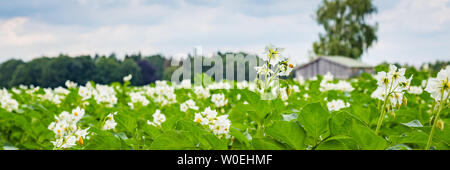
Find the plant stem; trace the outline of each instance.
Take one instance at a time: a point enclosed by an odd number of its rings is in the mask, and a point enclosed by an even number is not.
[[[382,111],[379,118],[378,119],[377,126],[375,132],[376,135],[378,135],[379,130],[381,127],[382,123],[384,119],[384,117],[386,113],[386,104],[388,101],[389,103],[388,98],[390,94],[390,92],[385,98],[383,105],[381,109],[382,109]]]
[[[439,120],[440,113],[442,109],[442,107],[445,101],[443,99],[444,95],[444,91],[442,90],[441,94],[441,98],[439,108],[435,118],[434,117],[432,128],[430,133],[429,136],[426,147],[425,149],[428,150],[430,149],[432,141],[432,139],[435,129],[437,125],[437,121]]]
[[[378,135],[379,129],[380,129],[386,113],[386,104],[391,101],[388,101],[389,97],[392,93],[397,87],[397,85],[392,91],[393,81],[391,81],[391,84],[388,91],[385,91],[386,94],[387,92],[387,94],[384,101],[383,106],[381,109],[382,109],[382,111],[379,118],[378,119],[377,126],[375,132],[376,135]]]
[[[378,135],[379,130],[381,126],[386,112],[385,111],[385,104],[383,104],[382,112],[381,113],[379,118],[378,119],[377,126],[375,132],[376,135]]]
[[[258,122],[257,129],[257,135],[260,137],[264,136],[262,134],[261,127],[261,126]]]

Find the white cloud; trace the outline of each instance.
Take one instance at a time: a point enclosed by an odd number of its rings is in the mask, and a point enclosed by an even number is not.
[[[19,17],[8,20],[2,21],[0,19],[0,37],[2,37],[2,41],[0,41],[0,46],[6,46],[4,47],[15,46],[21,46],[34,45],[40,43],[47,43],[52,41],[56,38],[50,34],[43,32],[35,31],[37,32],[28,32],[25,27],[29,24],[28,19],[23,17]]]
[[[195,3],[191,1],[153,1],[135,0],[131,1],[117,0],[77,0],[63,5],[58,1],[52,3],[47,2],[46,9],[34,9],[25,11],[38,11],[12,17],[0,17],[0,62],[13,57],[27,60],[44,55],[53,56],[63,53],[72,55],[87,54],[93,55],[97,53],[107,55],[114,52],[121,58],[126,54],[141,52],[145,55],[160,53],[167,55],[178,55],[182,53],[192,53],[193,46],[202,45],[206,55],[218,51],[243,51],[253,53],[261,53],[266,45],[270,43],[286,48],[285,54],[292,57],[298,63],[306,62],[308,50],[312,49],[312,42],[317,39],[320,28],[311,17],[320,1],[300,1],[296,0],[267,2],[233,1],[204,1]],[[445,59],[449,52],[445,44],[450,38],[450,19],[449,0],[401,0],[399,1],[382,1],[393,7],[389,9],[379,9],[379,13],[374,18],[380,25],[378,43],[363,57],[363,61],[373,64],[377,64],[385,60],[390,62],[401,61],[417,62]],[[21,7],[29,3],[19,3]],[[59,3],[51,7],[47,6],[54,3]]]
[[[412,31],[420,33],[426,33],[444,30],[450,28],[450,5],[449,0],[400,0],[395,7],[389,10],[383,12],[379,15],[375,17],[379,22],[383,24],[382,27],[383,31]]]
[[[450,0],[399,0],[394,7],[387,10],[380,9],[380,13],[373,18],[379,22],[378,41],[363,58],[363,61],[373,64],[377,64],[384,61],[411,64],[416,66],[426,62],[432,62],[436,60],[449,60],[450,52],[448,48],[447,42],[450,37]]]
[[[93,28],[74,26],[66,26],[50,25],[32,20],[28,18],[19,17],[0,22],[0,33],[2,40],[0,43],[0,51],[2,51],[2,56],[1,60],[5,60],[10,57],[20,58],[26,60],[43,55],[50,56],[55,56],[61,53],[73,55],[87,54],[94,55],[95,53],[108,54],[112,52],[116,52],[121,55],[139,52],[155,53],[151,45],[151,37],[144,35],[150,27],[142,26],[130,26],[126,25],[108,26]]]
[[[145,20],[147,14],[156,24],[105,24],[97,26],[86,25],[54,24],[31,18],[17,17],[0,22],[0,28],[9,28],[11,23],[15,23],[17,28],[1,29],[0,33],[6,33],[17,36],[6,36],[6,42],[16,41],[16,43],[0,44],[0,49],[2,56],[1,60],[5,60],[10,57],[18,57],[26,60],[43,55],[54,56],[63,53],[72,55],[87,54],[108,54],[114,51],[120,58],[126,53],[140,52],[147,54],[162,53],[168,55],[172,55],[181,53],[192,52],[192,47],[196,45],[203,45],[206,54],[218,51],[244,51],[252,53],[262,52],[266,44],[273,43],[287,48],[286,53],[291,56],[300,58],[304,57],[314,37],[310,32],[315,32],[317,27],[307,13],[295,13],[261,17],[234,11],[225,5],[221,6],[201,6],[183,2],[179,3],[177,9],[161,5],[144,5],[138,0],[122,7],[103,9],[92,15],[102,22],[106,20],[115,20],[122,21],[132,16]],[[91,5],[99,8],[103,6],[96,1],[79,1],[85,5]],[[17,41],[21,38],[31,42],[26,44],[25,40]],[[161,18],[155,19],[155,15]],[[22,37],[18,34],[27,35]]]

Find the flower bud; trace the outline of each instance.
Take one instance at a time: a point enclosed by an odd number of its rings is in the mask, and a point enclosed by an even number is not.
[[[399,110],[402,104],[401,103],[397,103],[395,106],[397,110]]]
[[[385,112],[390,112],[388,111],[392,110],[390,105],[389,105],[384,108]]]
[[[443,123],[442,119],[440,119],[438,120],[436,125],[438,129],[443,130],[444,128],[444,121]]]
[[[81,136],[80,135],[78,142],[81,146],[82,144],[83,146],[84,142]]]
[[[394,119],[395,117],[395,112],[394,111],[390,111],[389,113]]]

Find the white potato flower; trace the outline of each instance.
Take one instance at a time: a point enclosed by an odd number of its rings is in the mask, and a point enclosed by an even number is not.
[[[285,87],[281,88],[280,89],[280,94],[279,94],[281,98],[282,101],[287,101],[289,97],[287,93],[287,88]]]
[[[418,86],[410,86],[410,89],[407,91],[411,94],[414,94],[418,95],[422,94],[423,90],[422,87]]]
[[[262,75],[268,75],[268,76],[273,74],[274,72],[270,69],[266,66],[268,65],[263,65],[261,66],[256,66],[255,68],[257,72],[257,74]]]
[[[191,79],[183,79],[180,84],[181,85],[177,85],[176,88],[181,89],[190,89],[192,85],[191,84]]]
[[[214,94],[211,96],[211,100],[215,105],[217,107],[221,107],[225,106],[228,102],[228,99],[226,99],[224,94],[223,93],[221,94]]]
[[[203,125],[207,125],[209,122],[209,120],[208,119],[203,117],[201,114],[202,113],[196,113],[195,115],[194,122],[199,123]]]
[[[128,75],[124,77],[123,76],[123,80],[124,82],[128,82],[132,79],[132,75],[130,74]]]
[[[334,76],[329,72],[326,73],[328,74],[325,74],[320,84],[320,86],[319,90],[322,92],[334,90],[339,91],[346,92],[350,92],[354,90],[354,89],[350,83],[343,80],[340,80],[337,84],[331,83],[329,82],[334,80]]]
[[[390,65],[388,73],[384,72],[379,72],[374,76],[377,81],[378,88],[371,94],[371,97],[384,101],[388,99],[393,106],[399,106],[403,104],[403,101],[406,101],[406,98],[403,98],[403,94],[406,90],[410,89],[410,83],[412,79],[412,76],[408,79],[404,76],[406,69],[404,68],[397,69],[397,67],[393,65]]]
[[[71,88],[77,88],[77,83],[74,82],[69,80],[66,80],[65,85],[66,87],[70,89]]]
[[[295,64],[290,62],[291,61],[287,60],[283,62],[282,62],[279,67],[280,71],[278,72],[278,76],[289,76],[290,72],[291,73],[295,66]]]
[[[211,108],[207,107],[203,112],[195,114],[194,122],[199,123],[202,125],[207,126],[212,133],[216,135],[220,138],[220,137],[225,136],[226,138],[230,138],[229,131],[231,125],[231,121],[228,119],[228,115],[225,115],[217,116],[217,111],[215,110],[211,110]]]
[[[180,109],[182,112],[186,112],[189,109],[196,110],[200,109],[199,108],[191,98],[190,100],[188,100],[185,102],[181,104],[180,105]]]
[[[206,88],[214,90],[215,89],[223,89],[228,90],[232,88],[231,84],[223,81],[219,82],[215,82],[207,86],[209,87]]]
[[[333,100],[329,102],[328,101],[327,106],[329,111],[338,111],[342,109],[343,108],[349,107],[350,106],[349,103],[345,103],[344,101],[340,100]]]
[[[146,95],[152,98],[153,100],[153,102],[157,103],[162,106],[168,105],[171,104],[176,103],[176,99],[175,88],[166,84],[168,83],[165,81],[156,81],[156,86],[154,87],[145,87]]]
[[[194,92],[197,96],[198,97],[204,99],[208,98],[209,97],[210,97],[209,89],[208,88],[204,88],[201,86],[195,86],[193,92],[194,90]]]
[[[76,109],[72,110],[72,114],[66,111],[60,112],[62,113],[55,117],[56,121],[51,123],[47,128],[55,133],[55,141],[51,141],[56,149],[65,148],[69,148],[75,146],[77,141],[79,145],[83,145],[85,139],[86,139],[90,136],[86,136],[89,134],[88,130],[89,128],[84,129],[84,130],[77,126],[78,121],[83,117],[85,113],[84,109],[77,107]]]
[[[180,103],[180,111],[185,112],[189,109],[189,108],[186,103],[182,103],[181,105]]]
[[[13,99],[11,94],[5,89],[1,89],[3,90],[0,90],[0,103],[2,108],[9,112],[16,111],[17,111],[19,107],[19,103],[14,99]]]
[[[281,54],[284,50],[284,48],[275,47],[274,45],[270,44],[265,48],[265,55],[261,58],[265,61],[268,62],[272,65],[274,66],[279,63],[279,62],[283,60],[283,58]]]
[[[447,99],[449,95],[450,89],[450,68],[448,67],[444,69],[443,69],[439,72],[438,73],[436,78],[431,78],[429,79],[426,87],[425,90],[426,91],[431,94],[431,95],[435,100],[436,101],[441,101],[442,97],[443,99]]]
[[[236,85],[238,89],[244,89],[248,87],[249,85],[247,81],[240,81],[242,82],[237,82]]]
[[[114,119],[114,115],[117,115],[117,112],[113,112],[115,113],[111,113],[107,115],[105,122],[102,128],[102,130],[108,130],[115,129],[115,128],[117,124]]]
[[[133,108],[134,108],[134,104],[137,103],[141,103],[143,107],[144,106],[147,106],[150,102],[146,97],[143,92],[133,92],[129,93],[129,95],[131,100],[131,104],[133,104]]]
[[[149,121],[148,119],[147,123],[150,125],[160,127],[162,123],[166,121],[166,118],[164,114],[161,114],[160,110],[158,108],[158,111],[157,109],[153,115],[153,121]]]

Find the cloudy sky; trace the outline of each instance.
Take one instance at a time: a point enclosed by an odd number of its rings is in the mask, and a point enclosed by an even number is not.
[[[160,53],[170,56],[191,53],[194,46],[202,45],[205,54],[213,53],[217,51],[244,51],[257,54],[263,52],[265,45],[270,43],[286,48],[285,54],[293,58],[299,63],[308,62],[308,54],[321,29],[314,21],[312,17],[321,0],[171,0],[15,0],[0,0],[0,62],[13,58],[19,58],[26,61],[43,55],[56,56],[61,53],[73,55],[98,53],[107,55],[114,52],[120,57],[129,54],[140,52],[145,55]],[[379,22],[378,41],[361,60],[370,64],[377,64],[383,61],[405,63],[417,65],[425,61],[450,60],[450,0],[374,0],[379,12],[370,20]]]

